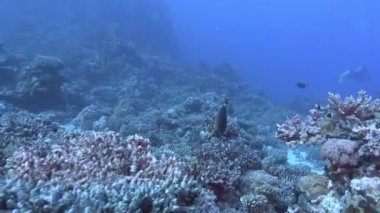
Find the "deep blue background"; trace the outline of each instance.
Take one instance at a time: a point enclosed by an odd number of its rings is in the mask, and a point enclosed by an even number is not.
[[[379,93],[380,67],[379,61],[380,41],[380,1],[370,0],[357,1],[347,0],[339,0],[335,1],[323,0],[314,1],[310,0],[242,0],[238,1],[224,0],[205,0],[177,1],[172,0],[170,3],[175,32],[179,40],[184,59],[189,61],[201,59],[213,64],[225,61],[231,62],[242,72],[244,80],[255,87],[265,90],[277,101],[283,103],[291,102],[295,98],[315,98],[326,99],[328,91],[338,92],[344,95],[356,94],[358,90],[363,89],[372,95]],[[354,69],[359,66],[366,66],[373,76],[370,82],[358,82],[352,81],[342,84],[338,83],[339,74],[348,69]],[[308,83],[308,88],[301,90],[295,86],[295,82],[301,80]]]
[[[328,91],[340,93],[344,96],[357,93],[360,89],[366,90],[369,94],[377,96],[380,92],[379,84],[380,80],[380,1],[376,0],[237,0],[135,0],[133,10],[137,13],[146,12],[140,16],[155,16],[154,12],[163,8],[154,8],[153,2],[161,3],[166,2],[170,8],[169,17],[173,27],[162,27],[156,23],[144,23],[141,18],[131,20],[131,1],[119,0],[36,0],[32,1],[20,0],[2,0],[0,6],[0,39],[4,39],[9,46],[16,45],[14,33],[8,30],[25,22],[22,26],[26,35],[44,31],[39,25],[42,20],[53,26],[63,23],[71,27],[66,38],[71,36],[74,40],[82,34],[76,29],[95,29],[104,22],[117,22],[120,31],[128,37],[133,37],[129,31],[134,26],[136,40],[143,44],[149,41],[157,40],[151,46],[162,48],[168,45],[169,32],[156,33],[160,29],[172,30],[179,45],[178,55],[185,62],[189,62],[201,60],[213,65],[223,62],[230,62],[242,72],[243,80],[255,87],[263,90],[280,103],[288,103],[297,98],[313,98],[325,100]],[[371,73],[372,79],[368,82],[358,82],[352,81],[338,84],[339,74],[349,69],[354,69],[359,66],[366,66]],[[296,81],[305,81],[309,86],[305,89],[300,89],[295,86]],[[150,2],[150,9],[140,9],[146,7],[146,2]],[[38,54],[50,54],[41,50]],[[137,30],[135,25],[142,26]]]

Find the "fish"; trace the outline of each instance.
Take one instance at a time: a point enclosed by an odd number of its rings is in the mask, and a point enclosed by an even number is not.
[[[296,85],[298,88],[303,89],[307,87],[307,84],[306,83],[302,81],[298,81],[296,84]]]
[[[227,128],[227,109],[229,105],[230,104],[228,99],[225,99],[224,102],[218,111],[218,112],[215,119],[213,129],[213,133],[216,137],[220,137],[223,136]]]

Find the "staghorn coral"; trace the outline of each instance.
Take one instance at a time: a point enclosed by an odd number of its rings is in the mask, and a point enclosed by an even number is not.
[[[8,182],[0,187],[0,199],[5,199],[6,204],[3,210],[17,209],[21,211],[27,210],[56,212],[63,209],[73,212],[80,212],[84,209],[91,212],[105,211],[124,212],[134,212],[139,211],[143,212],[194,211],[204,212],[211,211],[218,211],[213,202],[214,196],[206,190],[200,187],[194,179],[184,173],[182,163],[172,157],[162,156],[157,158],[150,153],[150,141],[139,136],[131,136],[125,139],[112,132],[103,133],[97,132],[85,132],[75,135],[69,135],[62,138],[63,142],[51,145],[44,149],[23,148],[17,151],[7,165]]]
[[[44,138],[52,135],[57,133],[59,126],[54,120],[54,116],[51,114],[35,114],[29,113],[25,111],[21,111],[17,112],[6,112],[1,115],[0,120],[0,168],[5,164],[5,159],[10,156],[12,156],[13,152],[20,146],[25,146],[30,145],[36,143]]]
[[[378,123],[379,118],[376,116],[380,111],[380,100],[378,99],[374,100],[363,91],[359,91],[357,99],[351,96],[343,100],[342,100],[338,94],[329,93],[328,105],[324,107],[317,105],[315,109],[310,110],[309,114],[305,120],[300,120],[300,116],[297,115],[277,127],[276,137],[284,141],[289,145],[293,146],[299,143],[314,144],[321,144],[326,142],[327,138],[344,138],[349,139],[353,138],[364,139],[362,134],[355,130],[359,127],[369,127],[374,123]]]
[[[300,206],[307,211],[313,211],[322,208],[331,212],[352,211],[366,211],[377,212],[380,208],[367,200],[362,194],[355,192],[350,185],[355,180],[366,177],[371,178],[377,177],[380,173],[379,149],[380,145],[379,137],[380,119],[380,99],[374,100],[363,91],[359,91],[357,99],[351,96],[343,99],[337,94],[329,93],[328,106],[322,107],[317,105],[315,109],[312,109],[306,119],[299,121],[300,117],[296,116],[281,125],[278,125],[276,136],[291,146],[304,143],[309,145],[318,144],[322,144],[321,149],[322,156],[331,162],[325,168],[329,182],[329,194],[322,196],[320,202],[317,203],[320,207],[310,203],[311,201],[301,196],[299,199]],[[364,194],[370,194],[368,191]],[[368,200],[372,201],[372,197]]]
[[[318,106],[314,109],[310,110],[310,114],[306,119],[299,121],[299,115],[278,126],[276,136],[291,146],[302,143],[311,144],[322,144],[322,155],[331,161],[333,167],[329,167],[329,173],[334,172],[340,168],[346,166],[357,167],[356,175],[371,174],[379,173],[380,169],[378,162],[379,156],[379,143],[380,103],[379,99],[374,100],[363,91],[360,91],[356,99],[352,96],[342,100],[338,94],[329,94],[328,105],[324,107]],[[348,171],[345,169],[338,172],[343,173]],[[296,134],[298,137],[291,137]],[[362,161],[367,158],[369,161]]]
[[[301,133],[302,123],[302,117],[299,115],[295,115],[290,119],[286,120],[283,125],[277,125],[278,128],[276,133],[276,137],[284,141],[290,142],[289,143],[289,145],[293,145],[294,142],[300,140],[301,138],[300,131]]]
[[[352,96],[346,98],[342,100],[339,94],[329,93],[328,105],[330,109],[339,114],[340,117],[343,117],[364,122],[368,120],[376,119],[376,113],[380,113],[380,100],[378,99],[372,100],[372,97],[368,96],[365,91],[361,90],[358,94],[358,96],[356,99]]]

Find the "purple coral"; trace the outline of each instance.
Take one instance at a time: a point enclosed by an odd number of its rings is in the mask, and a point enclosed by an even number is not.
[[[51,114],[32,114],[25,111],[20,111],[18,112],[6,112],[1,115],[0,120],[0,170],[2,170],[2,167],[5,163],[5,158],[11,156],[17,147],[21,146],[25,146],[38,143],[37,141],[41,140],[46,137],[50,137],[54,134],[57,134],[59,127],[58,123],[54,122],[54,116]]]
[[[102,133],[98,132],[87,132],[74,135],[66,135],[61,142],[50,145],[45,148],[23,148],[16,152],[7,165],[8,182],[0,186],[0,195],[6,195],[6,210],[17,209],[21,211],[30,210],[37,212],[59,212],[63,209],[72,212],[79,212],[79,209],[91,212],[160,212],[187,211],[191,209],[198,212],[205,208],[205,212],[215,210],[214,197],[211,193],[203,188],[191,177],[185,174],[182,163],[172,157],[162,156],[158,158],[151,154],[149,140],[136,135],[124,139],[113,132]],[[0,196],[0,200],[4,198]]]
[[[33,149],[23,148],[15,153],[13,163],[14,170],[19,178],[26,179],[50,181],[56,183],[61,183],[66,182],[74,185],[79,186],[89,180],[101,180],[105,178],[114,178],[121,175],[131,176],[135,175],[138,171],[145,170],[150,166],[154,159],[149,152],[150,144],[148,140],[135,136],[125,140],[113,133],[106,133],[88,132],[88,133],[69,139],[60,145],[52,145],[48,151],[37,149]]]
[[[356,141],[344,139],[329,139],[324,143],[321,148],[321,153],[323,157],[331,161],[332,164],[339,166],[355,166],[358,164],[359,158],[358,152],[360,145],[360,143]]]
[[[358,94],[358,96],[356,99],[352,96],[348,97],[343,101],[339,94],[335,94],[329,93],[329,97],[328,102],[329,103],[328,107],[333,110],[340,114],[341,116],[345,117],[349,116],[353,116],[361,121],[364,121],[373,119],[376,117],[376,113],[380,112],[380,99],[373,100],[370,96],[367,95],[365,91],[361,90]]]
[[[295,115],[290,119],[286,120],[284,124],[280,125],[278,125],[276,133],[276,137],[284,141],[289,142],[289,145],[293,144],[291,142],[300,140],[300,133],[302,125],[302,120],[301,116],[297,115]]]
[[[322,144],[321,151],[322,156],[330,161],[330,165],[326,166],[326,171],[331,179],[334,183],[338,193],[343,194],[347,187],[350,177],[360,176],[364,174],[377,176],[379,175],[380,143],[380,124],[380,99],[374,100],[363,91],[359,91],[357,99],[352,96],[342,99],[339,94],[335,94],[329,93],[328,104],[324,107],[317,105],[315,109],[310,110],[309,114],[306,118],[302,120],[297,116],[278,126],[276,137],[284,141],[289,145],[293,146],[304,143],[309,145],[318,144]]]
[[[360,91],[356,99],[351,96],[343,100],[341,99],[339,94],[335,94],[329,93],[328,105],[324,107],[318,106],[314,109],[312,109],[306,119],[302,120],[298,114],[281,125],[278,125],[276,137],[284,141],[289,145],[293,146],[298,143],[315,144],[322,144],[326,142],[327,138],[354,138],[365,139],[363,133],[356,131],[359,126],[368,127],[377,122],[376,114],[380,112],[380,100],[378,99],[374,100],[363,91]]]

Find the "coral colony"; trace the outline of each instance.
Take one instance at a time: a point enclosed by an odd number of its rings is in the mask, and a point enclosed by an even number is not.
[[[289,145],[293,147],[298,144],[321,145],[321,155],[329,162],[325,169],[326,177],[312,175],[306,180],[300,182],[305,202],[309,202],[307,209],[312,212],[340,212],[344,211],[363,212],[378,212],[380,208],[380,122],[379,116],[380,108],[380,99],[373,100],[364,91],[360,91],[357,98],[351,97],[343,99],[337,94],[330,93],[327,106],[318,106],[314,109],[310,110],[309,115],[304,119],[297,115],[289,119],[283,124],[278,126],[276,137],[284,141]]]

